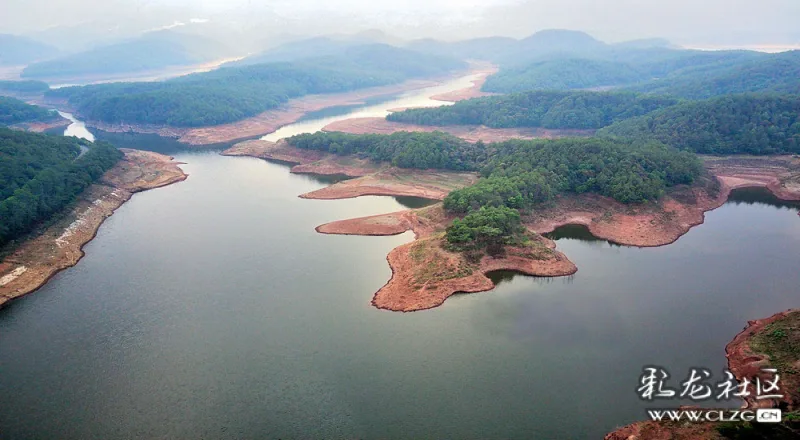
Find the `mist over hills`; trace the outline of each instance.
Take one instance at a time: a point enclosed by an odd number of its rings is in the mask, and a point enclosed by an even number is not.
[[[206,62],[233,55],[236,51],[216,41],[197,35],[189,35],[169,30],[163,30],[146,33],[135,39],[100,47],[50,60],[32,64],[25,68],[21,74],[22,78],[65,78],[91,75],[132,73],[160,69],[165,67],[190,65]]]
[[[6,66],[25,65],[33,62],[52,58],[58,55],[60,51],[54,47],[32,39],[27,37],[5,34],[0,34],[0,66]]]

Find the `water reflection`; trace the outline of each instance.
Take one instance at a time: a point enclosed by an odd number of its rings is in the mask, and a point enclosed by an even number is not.
[[[390,94],[364,99],[363,102],[357,104],[337,106],[328,107],[317,111],[308,112],[296,122],[313,121],[319,119],[340,116],[347,115],[354,111],[364,107],[376,105],[394,100],[398,98],[399,94]]]
[[[742,188],[732,191],[727,202],[738,205],[740,204],[755,205],[753,204],[770,206],[783,209],[800,209],[800,201],[788,201],[779,198],[766,188],[762,187],[750,187],[746,188]]]
[[[87,128],[83,122],[76,119],[72,114],[64,112],[58,111],[59,115],[68,120],[72,123],[68,126],[67,126],[63,133],[64,136],[73,136],[84,139],[94,143],[95,137]]]
[[[550,233],[544,234],[544,236],[552,240],[566,240],[564,239],[576,240],[588,243],[601,245],[606,244],[610,246],[618,247],[622,245],[608,240],[596,237],[592,234],[587,226],[580,224],[568,224],[559,227]]]
[[[395,196],[394,199],[399,203],[407,208],[412,209],[416,209],[425,207],[430,206],[439,202],[438,200],[434,200],[417,197],[405,196]]]
[[[325,126],[334,122],[352,118],[377,117],[384,117],[389,114],[391,109],[409,107],[434,107],[453,104],[450,102],[432,100],[431,96],[465,88],[472,86],[474,80],[478,79],[481,74],[473,74],[443,82],[438,85],[405,92],[397,95],[373,98],[360,105],[334,107],[311,113],[300,121],[283,127],[272,133],[265,135],[261,139],[273,142],[291,136],[304,133],[313,133],[321,130]]]

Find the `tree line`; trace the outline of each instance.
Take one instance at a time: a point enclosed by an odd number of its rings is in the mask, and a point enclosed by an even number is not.
[[[9,125],[26,122],[45,121],[50,121],[58,117],[58,113],[54,111],[45,109],[38,106],[28,104],[20,100],[10,97],[0,96],[0,125]]]
[[[677,148],[704,154],[757,154],[800,153],[800,95],[747,94],[726,96],[702,101],[689,101],[642,116],[619,122],[602,129],[597,135],[609,137],[619,137],[641,140],[654,139]]]
[[[695,154],[670,147],[656,141],[635,142],[613,138],[567,138],[555,140],[513,140],[497,143],[470,143],[445,133],[400,132],[389,135],[369,134],[365,135],[320,132],[289,137],[286,142],[298,148],[318,150],[341,155],[353,155],[392,163],[396,166],[408,168],[436,168],[454,170],[478,170],[481,177],[474,185],[451,192],[444,200],[444,209],[451,213],[468,216],[449,229],[447,239],[452,245],[466,249],[477,243],[498,243],[509,239],[515,234],[507,234],[509,217],[508,211],[531,210],[554,199],[559,194],[598,193],[625,203],[639,203],[658,200],[669,187],[692,183],[701,175],[702,165]],[[492,219],[501,219],[505,226],[494,224]]]
[[[311,94],[344,92],[369,87],[399,83],[410,78],[441,74],[463,66],[462,62],[450,59],[429,60],[429,56],[386,46],[374,48],[369,47],[337,57],[326,57],[309,60],[221,68],[210,72],[198,73],[160,82],[117,83],[61,88],[48,91],[45,96],[67,99],[83,118],[111,123],[138,123],[190,127],[222,124],[237,121],[277,107],[290,99]],[[431,61],[425,63],[413,62],[417,57]]]
[[[123,153],[110,144],[99,142],[92,144],[77,138],[31,133],[0,127],[0,205],[0,247],[32,230],[35,226],[61,211],[76,199],[79,194],[122,158]],[[80,156],[82,146],[90,149]]]
[[[495,128],[524,127],[537,127],[557,129],[597,129],[617,121],[645,114],[678,103],[676,99],[670,97],[642,95],[626,92],[543,91],[532,91],[499,96],[483,97],[460,101],[452,105],[433,108],[411,109],[390,114],[386,119],[392,121],[425,125],[483,125]]]
[[[447,133],[439,132],[426,133],[422,132],[399,132],[388,135],[376,134],[357,135],[338,132],[317,132],[317,133],[296,135],[286,139],[289,144],[298,148],[323,151],[340,155],[356,155],[379,162],[389,162],[400,168],[437,169],[464,171],[475,171],[486,159],[487,151],[483,143],[472,144]]]

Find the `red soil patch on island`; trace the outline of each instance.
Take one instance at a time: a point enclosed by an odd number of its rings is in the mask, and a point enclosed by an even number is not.
[[[704,221],[704,213],[725,203],[732,189],[745,186],[764,186],[784,198],[800,198],[800,160],[787,156],[763,158],[706,158],[706,165],[711,174],[696,185],[672,188],[658,203],[625,205],[607,197],[590,194],[561,196],[548,207],[540,207],[522,220],[534,238],[527,248],[508,247],[504,256],[485,256],[470,262],[464,254],[447,251],[441,240],[446,227],[454,218],[445,213],[440,204],[420,209],[333,222],[316,227],[319,233],[354,235],[394,235],[413,229],[417,238],[416,242],[394,249],[387,259],[393,271],[393,279],[376,294],[373,304],[381,308],[402,311],[420,310],[438,306],[453,293],[489,290],[493,287],[485,272],[503,269],[539,276],[564,276],[575,272],[575,266],[562,254],[554,251],[554,243],[539,236],[563,225],[583,224],[596,236],[619,244],[644,247],[667,245]],[[338,199],[369,195],[412,196],[441,200],[451,191],[475,183],[477,174],[429,170],[400,169],[350,157],[335,157],[325,152],[300,150],[282,142],[251,141],[238,144],[222,154],[245,155],[294,162],[306,172],[322,171],[361,177],[341,182],[300,196],[305,198]]]
[[[495,286],[485,273],[500,270],[509,270],[536,276],[563,276],[575,273],[578,268],[562,254],[554,250],[554,242],[538,236],[525,246],[507,246],[501,256],[484,255],[477,261],[470,261],[464,253],[445,250],[442,240],[443,229],[452,220],[438,204],[427,208],[332,222],[316,227],[319,233],[350,235],[396,235],[412,229],[417,238],[414,242],[403,245],[391,251],[387,258],[393,275],[389,282],[375,294],[372,303],[375,307],[388,310],[408,312],[428,309],[440,306],[447,298],[456,293],[471,293],[492,290]]]
[[[291,173],[306,174],[333,175],[343,175],[351,177],[358,177],[373,173],[380,169],[380,164],[376,164],[368,160],[330,154],[322,151],[301,149],[291,146],[283,140],[276,142],[260,140],[252,140],[239,143],[221,153],[227,156],[246,156],[295,164],[291,169]]]
[[[392,167],[355,179],[342,181],[335,184],[300,196],[309,199],[337,199],[350,198],[368,195],[403,196],[419,197],[434,200],[442,200],[452,190],[473,184],[477,179],[477,174],[469,172],[453,172],[437,170],[421,170],[401,169]]]

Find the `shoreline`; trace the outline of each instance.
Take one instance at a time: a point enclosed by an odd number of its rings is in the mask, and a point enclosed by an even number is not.
[[[769,365],[769,356],[765,353],[752,349],[751,343],[755,337],[760,336],[767,326],[785,319],[793,319],[800,313],[800,309],[789,309],[765,318],[749,321],[745,326],[725,347],[725,352],[728,369],[740,383],[746,378],[752,382],[762,374],[760,369]],[[645,420],[622,426],[607,434],[603,440],[667,440],[677,438],[684,438],[712,440],[722,438],[717,430],[717,423],[707,422],[696,423],[660,422]],[[785,404],[784,411],[797,409],[795,403],[798,399],[798,388],[785,385],[786,378],[795,385],[798,380],[797,373],[784,374],[780,371],[782,382],[781,389],[785,397],[777,402],[775,399],[757,400],[750,396],[744,399],[741,409],[773,408]]]
[[[512,139],[552,139],[570,136],[592,136],[596,130],[527,128],[492,128],[481,125],[441,125],[431,126],[403,123],[391,121],[378,117],[364,117],[362,118],[352,118],[334,122],[323,127],[322,131],[331,132],[340,132],[352,134],[390,134],[403,131],[412,132],[445,132],[472,143],[480,141],[487,142],[500,142]]]
[[[73,122],[59,115],[51,121],[41,122],[37,121],[31,122],[22,122],[8,126],[8,128],[32,132],[35,133],[42,133],[48,130],[67,127]]]
[[[675,187],[656,204],[626,205],[609,198],[593,194],[561,195],[552,205],[538,208],[533,215],[523,216],[523,223],[529,231],[538,235],[549,233],[561,226],[575,224],[586,226],[595,237],[622,245],[638,247],[655,247],[671,244],[705,221],[705,213],[721,206],[727,201],[732,190],[747,187],[764,187],[781,199],[800,200],[800,158],[787,156],[751,157],[747,156],[703,157],[708,174],[706,181],[690,186]],[[302,198],[331,200],[350,198],[368,195],[420,197],[440,201],[452,190],[470,185],[477,180],[477,174],[434,170],[400,169],[351,156],[340,156],[316,150],[305,150],[290,146],[285,141],[271,142],[258,140],[241,143],[224,151],[223,155],[248,156],[297,164],[291,167],[291,173],[337,174],[355,177],[298,196]],[[413,229],[417,243],[443,233],[445,228],[452,220],[438,204],[418,209],[331,222],[316,227],[318,233],[348,235],[395,235]],[[376,307],[406,312],[436,307],[454,293],[492,290],[494,283],[474,279],[465,287],[451,280],[448,294],[435,293],[436,298],[409,306],[409,295],[429,296],[427,284],[420,287],[408,282],[407,273],[415,271],[414,265],[407,264],[410,250],[409,246],[399,246],[386,257],[393,274],[389,281],[376,295],[387,290],[396,292],[389,296],[403,300],[372,301]],[[548,276],[570,275],[577,270],[567,257],[555,251],[555,243],[549,240],[550,259],[563,258],[571,267],[564,266],[554,272],[533,266],[521,269],[519,262],[485,261],[470,266],[470,277],[476,271],[511,270],[531,275]],[[397,288],[394,278],[407,281],[405,287]],[[441,256],[443,260],[455,258],[450,254]]]
[[[314,94],[291,99],[278,107],[238,121],[213,126],[195,127],[177,127],[162,125],[134,124],[111,124],[82,118],[86,126],[108,132],[133,132],[145,134],[156,134],[163,137],[174,138],[190,147],[197,147],[228,143],[261,137],[277,130],[282,127],[296,122],[308,113],[334,107],[364,104],[368,99],[411,91],[440,84],[445,81],[486,71],[479,68],[474,68],[441,77],[426,79],[412,79],[401,83],[360,89],[347,92],[326,94]],[[70,109],[62,100],[50,100],[34,99],[29,102]],[[77,117],[81,114],[72,111]]]
[[[173,158],[156,153],[137,150],[121,149],[126,156],[80,195],[75,205],[60,219],[40,233],[25,240],[0,262],[0,309],[6,306],[14,300],[34,292],[43,286],[56,274],[77,264],[84,255],[83,247],[94,238],[103,222],[136,193],[169,185],[185,180],[188,176],[177,166],[181,163],[174,162]]]
[[[726,203],[732,190],[748,187],[764,187],[778,196],[800,197],[800,193],[780,186],[770,170],[750,179],[738,177],[737,168],[733,167],[712,176],[720,183],[715,195],[705,187],[692,187],[682,188],[665,197],[657,204],[638,206],[629,206],[598,195],[575,195],[561,196],[553,207],[537,210],[537,217],[523,217],[523,223],[529,231],[539,235],[551,232],[562,225],[579,224],[586,226],[595,237],[627,246],[642,247],[658,247],[673,243],[696,226],[704,223],[706,212],[716,209]],[[429,309],[438,306],[450,295],[460,292],[479,292],[493,289],[494,285],[472,279],[465,287],[453,282],[447,294],[436,293],[443,297],[408,306],[410,296],[426,297],[426,288],[417,288],[407,281],[408,273],[418,269],[407,263],[413,244],[441,234],[452,219],[438,204],[425,208],[330,222],[317,227],[315,231],[325,234],[354,235],[395,235],[411,230],[415,232],[415,242],[393,249],[387,257],[393,275],[389,282],[376,293],[372,303],[375,307],[404,312]],[[508,270],[535,276],[561,276],[574,274],[577,269],[567,268],[566,263],[559,270],[551,271],[545,270],[547,265],[521,267],[516,263],[504,262],[500,259],[480,261],[479,269],[483,274],[495,270]],[[333,192],[329,190],[346,186],[356,187],[373,175],[338,183],[309,194],[323,194],[325,199],[345,198],[376,193],[365,190],[360,193],[351,188],[346,192]],[[399,290],[388,296],[402,299],[406,302],[399,302],[384,298],[386,289]],[[380,195],[406,195],[401,192],[392,192],[389,185]],[[759,159],[769,162],[794,159],[782,157]],[[562,258],[574,267],[566,255],[555,253],[555,259]],[[549,240],[548,246],[555,252],[555,243]],[[399,289],[395,278],[406,285]],[[306,194],[299,197],[311,198]]]

